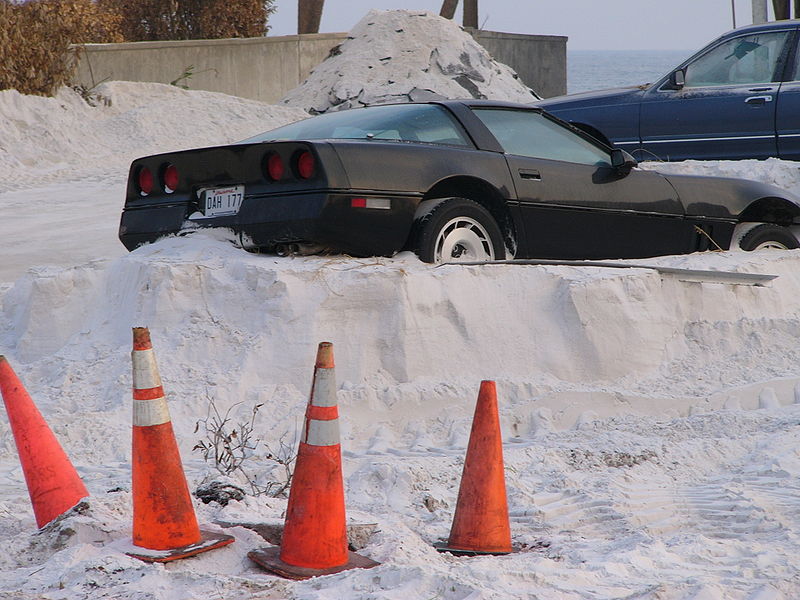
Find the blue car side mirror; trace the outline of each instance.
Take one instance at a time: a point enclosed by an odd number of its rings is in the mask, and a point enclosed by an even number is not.
[[[669,84],[668,89],[678,90],[683,88],[686,82],[685,77],[686,77],[686,73],[685,69],[678,69],[672,73],[669,78]]]

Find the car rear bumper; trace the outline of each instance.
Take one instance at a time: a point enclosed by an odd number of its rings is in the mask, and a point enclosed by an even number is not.
[[[205,218],[196,211],[196,206],[187,202],[128,208],[123,211],[119,231],[119,239],[130,250],[164,236],[209,227],[229,228],[238,234],[244,246],[252,248],[269,248],[279,244],[298,242],[315,244],[354,255],[391,255],[403,248],[410,232],[419,197],[394,195],[326,192],[300,195],[247,197],[236,215]]]

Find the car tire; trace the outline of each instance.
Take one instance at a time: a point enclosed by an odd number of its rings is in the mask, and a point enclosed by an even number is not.
[[[501,230],[492,216],[484,207],[474,201],[462,198],[447,198],[436,204],[417,220],[417,243],[415,249],[421,261],[431,263],[485,261],[505,259],[506,254]]]
[[[751,251],[765,249],[795,249],[800,247],[800,244],[795,236],[788,228],[774,224],[764,223],[754,227],[745,233],[741,238],[738,243],[739,248],[746,251]]]

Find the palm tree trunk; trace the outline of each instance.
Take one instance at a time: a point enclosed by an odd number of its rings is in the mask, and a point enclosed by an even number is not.
[[[466,28],[471,28],[478,29],[478,0],[464,0],[463,9],[463,26]]]
[[[790,18],[790,11],[789,0],[772,0],[776,20],[785,20]]]
[[[318,33],[324,4],[324,0],[298,0],[298,34],[314,33]]]
[[[440,16],[452,20],[454,17],[456,8],[458,4],[458,0],[444,0],[440,12]]]

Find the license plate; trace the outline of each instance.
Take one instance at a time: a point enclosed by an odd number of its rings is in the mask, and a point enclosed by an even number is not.
[[[217,216],[234,215],[238,213],[244,197],[245,189],[243,185],[237,185],[228,187],[214,188],[210,188],[203,190],[200,198],[200,209],[204,216],[208,217]]]

